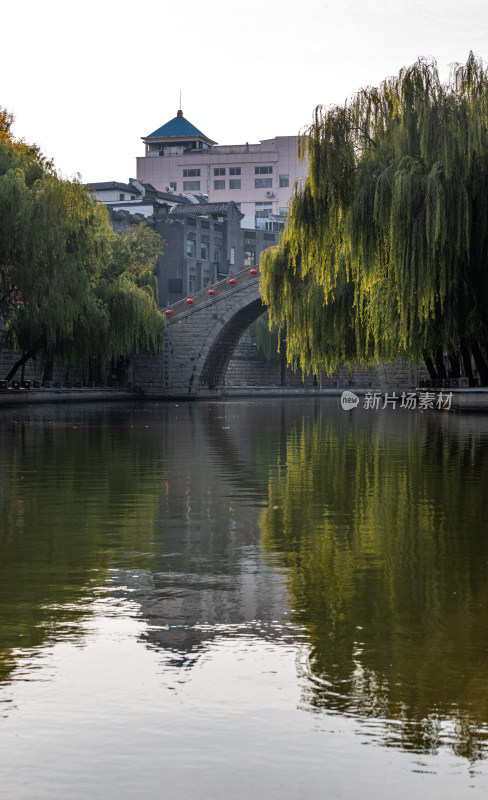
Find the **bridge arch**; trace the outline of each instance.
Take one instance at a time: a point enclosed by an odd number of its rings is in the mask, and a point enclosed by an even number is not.
[[[193,296],[191,306],[184,300],[173,305],[166,327],[163,358],[164,366],[163,386],[168,395],[179,394],[204,395],[208,393],[219,394],[222,388],[227,367],[238,342],[251,323],[257,319],[266,309],[261,298],[259,278],[245,271],[232,276],[232,286],[229,280],[214,285],[215,296],[208,296],[208,289]]]
[[[224,378],[229,362],[240,339],[249,326],[266,310],[260,296],[252,300],[246,305],[238,309],[236,313],[228,312],[220,324],[220,331],[214,331],[213,341],[209,340],[209,345],[205,360],[199,374],[199,389],[213,389],[222,386]]]

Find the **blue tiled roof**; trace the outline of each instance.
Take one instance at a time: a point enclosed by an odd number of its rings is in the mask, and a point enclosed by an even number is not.
[[[185,117],[178,115],[155,131],[150,134],[147,138],[160,137],[193,137],[197,136],[209,142],[212,141],[188,121]]]

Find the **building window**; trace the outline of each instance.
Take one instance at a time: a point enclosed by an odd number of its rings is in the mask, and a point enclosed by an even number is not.
[[[119,193],[119,200],[123,201],[124,199],[125,201],[125,194],[121,193],[120,195]]]
[[[215,168],[214,169],[214,176],[224,176],[226,173],[226,169],[221,167],[217,167]]]
[[[269,231],[278,232],[284,229],[284,222],[282,222],[272,221],[268,220],[265,225],[266,232],[267,231]]]
[[[189,278],[189,294],[195,293],[196,289],[196,276],[194,275],[190,275]]]
[[[187,191],[190,192],[195,191],[199,191],[200,189],[200,181],[183,181],[183,191]]]
[[[233,265],[235,264],[235,246],[231,246],[230,249],[230,264]]]
[[[186,243],[186,253],[188,258],[195,258],[196,256],[196,243],[194,239],[187,238]]]
[[[181,278],[178,278],[174,279],[169,279],[168,282],[168,289],[170,293],[182,293],[183,289],[182,283],[182,279]]]
[[[282,216],[287,216],[288,210],[287,208],[280,207],[279,210],[279,215]]]
[[[241,180],[239,179],[230,179],[229,182],[229,188],[230,190],[241,189]]]
[[[279,187],[281,188],[285,188],[289,187],[289,175],[279,175]]]
[[[272,211],[272,203],[260,202],[256,202],[255,205],[255,214],[256,218],[268,218]]]
[[[255,174],[272,174],[272,166],[256,166],[255,169]]]
[[[241,175],[241,167],[230,167],[229,170],[229,175],[235,175],[233,176]]]
[[[225,185],[226,181],[224,180],[214,180],[214,190],[225,190]]]
[[[272,178],[256,178],[255,181],[255,188],[272,188]]]
[[[252,267],[255,263],[255,251],[251,249],[246,249],[244,253],[244,266]]]
[[[184,169],[183,172],[183,177],[200,177],[200,169]]]
[[[222,249],[221,245],[215,245],[214,248],[214,262],[219,263],[222,261]]]
[[[175,182],[170,182],[169,187],[171,190],[176,191],[177,189],[177,183]]]
[[[204,276],[203,279],[203,288],[207,288],[210,284],[210,279],[208,276]]]
[[[208,243],[202,241],[201,246],[201,252],[200,259],[208,261],[209,259],[209,247]]]

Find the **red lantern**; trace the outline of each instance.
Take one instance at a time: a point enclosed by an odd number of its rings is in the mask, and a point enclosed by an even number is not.
[[[166,313],[167,316],[171,316],[173,314],[173,310],[171,309],[166,309],[165,313]]]
[[[186,304],[192,304],[194,303],[194,299],[192,298],[187,298],[186,302],[188,303]]]
[[[236,279],[231,278],[229,281],[229,282],[231,285],[235,285],[237,283]]]
[[[250,274],[255,275],[259,274],[258,273],[258,270],[254,268],[250,269]]]
[[[209,289],[208,292],[208,294],[212,296],[215,295],[215,290],[213,289]]]

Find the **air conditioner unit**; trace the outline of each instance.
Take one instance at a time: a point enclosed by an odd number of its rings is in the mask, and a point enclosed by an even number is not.
[[[274,197],[274,195],[273,191],[269,190],[271,191],[267,191],[266,194],[267,197]]]

